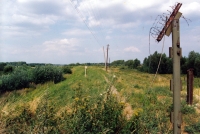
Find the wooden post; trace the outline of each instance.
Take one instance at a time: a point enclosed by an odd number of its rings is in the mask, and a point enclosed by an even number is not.
[[[105,65],[105,70],[106,68],[106,58],[104,48],[103,46],[104,59]]]
[[[108,64],[108,55],[109,43],[107,46],[107,50],[106,63],[106,70],[107,72]]]

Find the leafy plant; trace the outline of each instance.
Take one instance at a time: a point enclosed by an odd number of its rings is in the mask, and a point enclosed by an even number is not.
[[[200,121],[199,121],[195,124],[191,124],[193,125],[187,126],[185,128],[185,132],[187,132],[191,134],[193,134],[200,133]]]
[[[12,73],[14,71],[14,67],[10,65],[6,65],[3,70],[4,75],[5,74]]]
[[[38,67],[34,68],[33,73],[33,80],[36,84],[40,83],[44,83],[48,81],[54,81],[54,83],[57,83],[63,79],[62,74],[62,72],[60,68],[49,65],[45,66],[36,66]]]
[[[66,66],[65,65],[62,69],[65,74],[72,74],[72,71],[70,67]]]

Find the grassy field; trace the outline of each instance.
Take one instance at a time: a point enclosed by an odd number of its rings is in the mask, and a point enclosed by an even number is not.
[[[24,89],[3,94],[0,97],[0,124],[1,128],[0,132],[6,132],[6,129],[10,129],[8,121],[19,123],[21,122],[16,120],[20,117],[24,117],[23,113],[25,109],[28,109],[28,113],[32,116],[39,118],[37,115],[38,111],[41,113],[41,108],[47,110],[53,108],[52,117],[52,122],[61,123],[58,121],[70,119],[68,117],[62,116],[63,112],[67,115],[75,111],[75,113],[80,109],[80,116],[83,120],[87,120],[91,121],[91,124],[100,124],[96,114],[92,112],[97,108],[103,111],[101,107],[97,107],[103,102],[102,106],[107,106],[107,102],[104,102],[106,97],[110,94],[116,98],[115,103],[109,104],[112,109],[119,110],[118,104],[122,107],[120,116],[122,124],[117,130],[111,131],[111,128],[107,129],[102,129],[102,123],[100,128],[89,126],[94,130],[90,133],[100,130],[103,133],[113,133],[117,132],[122,133],[126,133],[125,128],[132,124],[130,123],[140,125],[138,126],[134,125],[134,129],[131,131],[138,129],[137,132],[146,133],[171,133],[172,127],[170,120],[169,115],[172,110],[172,93],[169,88],[169,82],[172,76],[173,75],[157,75],[153,82],[154,75],[152,74],[142,73],[136,70],[121,70],[117,68],[110,68],[107,73],[103,68],[99,67],[89,66],[87,70],[87,75],[85,78],[85,69],[83,66],[73,67],[73,74],[64,76],[65,80],[59,83],[55,84],[52,81],[41,85],[35,85],[31,88]],[[200,127],[200,78],[194,78],[194,106],[189,106],[185,103],[186,97],[186,75],[181,77],[183,85],[183,90],[181,93],[183,119],[182,128],[183,133],[185,129],[188,132],[198,132],[198,127]],[[74,130],[67,131],[69,127],[64,128],[62,125],[58,125],[59,130],[53,130],[57,133],[70,133]],[[20,126],[15,126],[17,129],[9,132],[10,134],[20,130],[18,128]],[[38,132],[39,128],[35,127],[33,128],[29,127],[29,129]],[[92,113],[96,116],[91,116],[92,119],[88,119]],[[70,120],[72,122],[64,122],[66,123],[76,124]],[[50,114],[42,109],[42,113],[45,112]],[[46,132],[43,127],[42,132]],[[105,125],[105,119],[100,119],[103,120]],[[82,115],[88,115],[84,117],[84,119]],[[96,122],[92,122],[93,120],[97,120]],[[75,120],[74,115],[72,120]],[[110,115],[112,118],[112,111]],[[121,118],[122,115],[125,118]],[[123,126],[123,129],[119,128]],[[91,105],[90,107],[86,105]]]

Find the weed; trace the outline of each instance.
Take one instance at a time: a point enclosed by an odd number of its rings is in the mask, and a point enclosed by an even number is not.
[[[200,121],[199,121],[195,124],[191,124],[193,125],[187,126],[185,128],[185,132],[187,132],[191,134],[193,134],[200,133]]]

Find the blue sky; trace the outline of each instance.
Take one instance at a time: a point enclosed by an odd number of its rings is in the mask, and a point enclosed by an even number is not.
[[[100,62],[104,62],[103,49],[108,44],[110,45],[109,54],[111,62],[115,60],[126,60],[138,58],[142,62],[144,58],[149,55],[149,31],[157,16],[172,10],[171,6],[172,6],[178,1],[170,0],[142,0],[138,1],[134,0],[57,0],[0,0],[0,62],[25,61],[28,63],[52,63],[56,64],[83,63],[89,62],[93,63]],[[183,52],[183,56],[187,56],[190,51],[200,52],[200,0],[180,0],[179,2],[183,4],[180,10],[183,14],[184,17],[188,18],[189,26],[183,18],[180,19],[180,31],[181,41],[180,41]],[[161,53],[162,49],[163,41],[157,43],[154,38],[151,37],[151,53],[157,51]],[[169,47],[171,47],[171,37],[166,36],[164,44],[164,53],[168,54]]]

